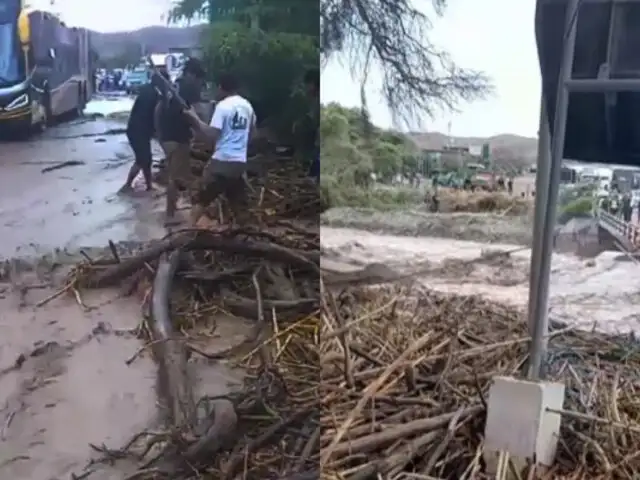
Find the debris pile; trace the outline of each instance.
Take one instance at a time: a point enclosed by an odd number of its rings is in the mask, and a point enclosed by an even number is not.
[[[134,459],[141,467],[135,478],[192,479],[195,471],[214,478],[268,478],[276,472],[293,471],[292,456],[297,451],[296,469],[308,469],[317,459],[317,441],[313,435],[319,427],[317,388],[320,373],[318,347],[320,299],[320,250],[317,220],[318,188],[292,158],[270,156],[259,160],[258,171],[250,172],[251,195],[247,218],[240,219],[238,228],[222,223],[210,229],[177,231],[126,257],[112,244],[106,258],[90,258],[75,267],[61,293],[73,293],[81,305],[83,289],[119,286],[126,294],[140,293],[146,315],[138,330],[139,337],[146,343],[130,361],[150,352],[158,366],[158,395],[166,423],[166,431],[143,432],[122,448],[92,446],[103,455],[90,463],[80,477],[91,473],[102,463],[124,458]],[[228,359],[244,367],[246,372],[245,389],[232,395],[195,398],[190,364],[193,357],[213,363]],[[254,328],[244,341],[214,354],[198,349],[198,339],[212,335],[218,314],[255,320]]]
[[[495,213],[499,213],[511,216],[529,214],[532,210],[532,205],[531,200],[519,196],[511,195],[502,191],[492,192],[463,190],[443,187],[439,187],[437,193],[440,212]],[[432,199],[433,192],[429,192],[425,198],[425,202],[429,203]]]
[[[490,380],[496,375],[518,375],[527,360],[528,337],[522,315],[514,309],[476,297],[447,296],[412,285],[408,281],[356,286],[334,274],[321,282],[319,232],[302,221],[282,220],[288,216],[313,220],[314,208],[291,210],[318,200],[317,187],[289,172],[282,163],[253,180],[252,226],[176,232],[130,258],[122,258],[113,246],[111,259],[88,259],[74,271],[65,290],[80,296],[82,289],[118,285],[132,291],[144,286],[148,314],[139,330],[140,336],[158,364],[159,396],[168,421],[165,431],[143,432],[121,448],[94,446],[103,455],[93,460],[81,477],[100,463],[129,457],[139,463],[139,471],[127,480],[208,478],[219,480],[305,479],[358,480],[404,478],[473,479],[490,478],[484,472],[482,439]],[[566,383],[567,393],[560,446],[556,463],[547,476],[554,479],[633,478],[640,474],[640,412],[636,399],[640,384],[640,350],[636,340],[575,331],[556,325],[550,339],[549,377]],[[195,355],[210,361],[234,360],[248,371],[244,388],[234,394],[194,398],[188,365]],[[218,311],[256,320],[254,330],[243,343],[214,355],[199,351],[191,341],[205,331],[210,333]]]
[[[318,233],[277,223],[270,231],[247,228],[184,232],[164,240],[131,258],[120,258],[112,265],[104,261],[78,266],[70,282],[72,289],[113,285],[125,278],[140,281],[151,273],[155,277],[152,291],[147,296],[150,313],[141,326],[140,333],[158,364],[159,395],[168,423],[167,432],[142,433],[122,449],[94,447],[104,454],[103,462],[130,456],[141,463],[136,479],[188,479],[197,471],[217,479],[234,479],[238,473],[249,479],[268,478],[282,471],[291,471],[294,454],[301,469],[317,461],[317,441],[311,437],[319,426],[317,388],[320,378],[318,347],[320,295]],[[208,362],[234,358],[246,368],[245,390],[229,395],[194,398],[188,371],[188,358],[193,355],[205,357]],[[253,331],[244,342],[214,355],[198,350],[193,341],[200,335],[209,335],[218,311],[256,320]]]
[[[475,297],[449,296],[414,287],[385,286],[347,290],[337,294],[326,293],[325,303],[334,306],[324,310],[324,324],[332,327],[323,335],[322,354],[322,429],[319,458],[322,471],[337,479],[400,478],[409,471],[416,478],[461,479],[495,478],[484,474],[482,448],[487,396],[491,379],[497,375],[519,375],[527,359],[528,339],[523,316],[514,309]],[[635,399],[640,385],[640,344],[626,337],[614,338],[592,332],[580,332],[555,324],[549,343],[551,354],[546,368],[549,378],[564,383],[567,389],[566,409],[557,413],[562,416],[562,433],[556,465],[543,478],[608,478],[631,479],[640,474],[640,458],[637,454],[640,437],[640,410]],[[540,478],[540,474],[528,477],[529,472],[519,472],[514,478]],[[510,463],[506,461],[500,479],[509,473]]]
[[[254,221],[261,222],[266,217],[298,219],[303,218],[316,223],[322,208],[317,186],[307,178],[305,169],[299,160],[284,152],[280,153],[274,152],[267,154],[258,154],[250,157],[247,166],[248,170],[247,175],[250,209],[249,213]],[[192,180],[189,190],[197,188],[207,158],[200,154],[191,158],[191,168]],[[154,182],[161,184],[166,184],[166,170],[162,167],[154,176]],[[222,221],[226,220],[224,209],[211,212],[212,218]]]

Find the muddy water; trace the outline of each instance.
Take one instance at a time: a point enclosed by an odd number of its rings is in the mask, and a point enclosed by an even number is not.
[[[528,297],[528,274],[531,251],[515,245],[472,242],[433,238],[414,238],[375,234],[353,229],[323,227],[321,233],[322,243],[327,252],[325,266],[334,269],[351,270],[376,262],[393,266],[397,270],[408,270],[425,262],[451,266],[451,274],[444,267],[439,273],[419,277],[421,282],[437,290],[462,294],[478,294],[499,301],[526,308]],[[609,332],[640,331],[640,266],[616,252],[605,252],[592,259],[584,259],[568,254],[555,254],[552,263],[552,278],[550,290],[550,317],[589,329],[596,324],[598,329]],[[462,269],[454,261],[476,259],[488,250],[500,250],[513,251],[508,263],[480,262],[471,269]]]
[[[0,305],[3,312],[0,322],[0,368],[11,367],[21,353],[27,357],[21,368],[0,377],[0,413],[3,427],[0,438],[0,478],[33,479],[69,478],[71,473],[80,471],[92,454],[87,443],[121,445],[137,430],[145,428],[155,420],[155,370],[151,359],[143,357],[128,367],[125,362],[141,345],[132,335],[116,335],[112,330],[126,331],[135,328],[140,319],[140,305],[134,300],[116,300],[115,292],[101,292],[86,299],[87,305],[100,307],[85,312],[74,300],[64,298],[41,308],[21,304],[27,303],[31,305],[50,294],[50,290],[31,290],[21,302],[18,293],[6,286]],[[47,342],[56,342],[47,347]]]
[[[31,289],[23,296],[15,285],[0,284],[0,465],[0,478],[23,480],[70,479],[72,473],[80,474],[89,459],[96,458],[88,443],[120,449],[136,432],[159,425],[156,407],[156,366],[145,353],[129,366],[125,363],[141,346],[141,342],[128,332],[141,321],[141,298],[123,298],[115,291],[92,292],[83,299],[89,308],[84,310],[72,297],[59,298],[39,308],[36,303],[54,292],[49,288]],[[59,249],[77,252],[78,248],[104,247],[108,241],[140,243],[163,237],[167,233],[162,226],[164,199],[161,192],[123,197],[115,194],[125,178],[133,157],[124,134],[111,134],[110,129],[122,129],[122,123],[100,118],[92,121],[79,121],[51,129],[41,136],[30,141],[4,142],[0,146],[0,258],[30,258]],[[225,394],[241,380],[239,373],[219,364],[209,364],[195,358],[192,366],[197,383],[197,396]],[[199,346],[204,351],[222,350],[240,341],[248,332],[250,325],[229,319],[219,319],[215,336]],[[91,480],[121,480],[134,470],[134,465],[119,461],[114,467],[101,469],[90,476]],[[43,169],[70,160],[83,163],[43,173]],[[39,284],[39,279],[13,278],[24,285]],[[161,157],[159,147],[154,144],[154,156]],[[11,369],[18,359],[21,367]]]
[[[51,129],[42,136],[26,141],[2,143],[0,154],[0,229],[3,240],[0,246],[0,257],[28,256],[37,253],[46,253],[54,249],[103,246],[109,241],[145,241],[163,236],[162,219],[164,199],[160,193],[148,194],[141,192],[133,196],[120,196],[115,193],[124,182],[133,157],[124,134],[110,135],[109,130],[124,128],[121,123],[102,118],[94,120],[79,121]],[[69,161],[83,163],[43,173],[42,170]],[[161,158],[160,147],[154,144],[154,157]]]
[[[145,429],[161,427],[156,394],[156,367],[151,358],[144,353],[128,366],[127,361],[138,352],[142,344],[131,332],[141,320],[140,299],[124,298],[115,291],[93,292],[82,299],[88,309],[82,308],[73,298],[63,297],[41,307],[34,306],[53,292],[48,289],[32,289],[25,296],[10,286],[2,286],[0,303],[3,314],[0,318],[0,371],[11,370],[0,375],[0,478],[39,480],[69,479],[72,473],[80,474],[90,458],[97,458],[88,443],[119,449],[135,434]],[[236,388],[241,380],[240,374],[222,364],[211,365],[197,360],[192,366],[198,382],[196,395],[220,395]],[[240,341],[251,326],[236,321],[221,321],[216,337],[200,348],[209,351],[220,350]],[[134,464],[122,460],[112,467],[102,467],[90,476],[92,480],[120,480],[135,470]],[[20,368],[11,369],[17,362],[21,364]]]

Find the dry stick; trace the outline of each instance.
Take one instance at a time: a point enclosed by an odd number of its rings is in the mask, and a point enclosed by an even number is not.
[[[438,432],[428,432],[413,440],[400,448],[401,452],[395,454],[387,458],[370,463],[353,475],[348,477],[351,480],[366,480],[373,477],[377,474],[380,479],[379,474],[384,473],[388,471],[395,470],[400,466],[405,465],[411,461],[414,457],[418,455],[423,448],[433,442],[438,436]],[[390,475],[383,478],[394,478]]]
[[[364,407],[370,400],[373,395],[381,388],[385,381],[399,369],[403,368],[406,364],[413,365],[415,361],[409,362],[408,358],[428,344],[432,336],[430,331],[418,339],[393,362],[385,368],[378,378],[363,391],[362,396],[350,414],[340,427],[330,445],[323,452],[320,463],[321,468],[325,466],[333,453],[334,450]],[[465,359],[500,347],[509,346],[530,341],[529,336],[524,338],[508,341],[498,342],[494,344],[470,349],[460,354],[460,359]],[[446,358],[446,353],[420,359],[424,363],[441,359]],[[548,337],[556,336],[572,329],[568,328],[551,333]]]
[[[375,427],[370,424],[366,424],[354,427],[348,431],[351,438],[354,438],[370,434],[376,431],[380,431],[388,425],[403,422],[411,416],[415,414],[416,410],[412,409],[404,409],[383,419]],[[321,438],[321,444],[326,442],[329,438],[327,432],[325,431]],[[327,430],[325,426],[323,430]]]
[[[372,383],[367,386],[363,392],[362,397],[338,430],[330,445],[324,451],[320,460],[320,470],[324,468],[333,454],[334,450],[368,402],[373,395],[381,388],[388,378],[414,354],[420,350],[432,340],[432,333],[428,332],[417,340],[394,361],[388,365],[381,375]]]
[[[38,307],[41,307],[47,304],[57,298],[58,298],[73,288],[73,283],[72,283],[67,284],[67,285],[55,292],[51,295],[40,301],[34,306]]]
[[[527,336],[511,340],[507,340],[503,341],[471,348],[460,352],[457,357],[457,361],[466,360],[472,357],[482,355],[497,349],[513,346],[531,341],[531,337]],[[421,358],[419,362],[424,364],[441,360],[447,360],[449,353],[433,355]],[[384,369],[380,368],[373,368],[365,372],[358,372],[357,376],[359,380],[366,381],[368,377],[376,375]],[[568,328],[555,331],[548,334],[545,338],[550,338],[567,333],[569,331],[574,330],[575,327],[568,327]],[[397,369],[401,369],[407,366],[415,366],[418,362],[414,361],[404,361],[397,366]],[[433,378],[439,378],[438,375]]]
[[[335,446],[332,453],[336,455],[341,455],[351,453],[366,453],[384,444],[387,444],[401,438],[408,438],[414,435],[418,435],[441,428],[450,423],[453,418],[464,418],[480,413],[484,408],[479,405],[475,405],[460,410],[456,412],[443,414],[435,417],[415,420],[407,423],[384,429],[383,431],[340,443]]]
[[[309,410],[300,410],[292,415],[291,417],[281,420],[267,429],[258,437],[253,440],[247,445],[246,450],[247,455],[250,455],[269,443],[276,436],[280,434],[292,425],[302,420],[311,413]],[[244,459],[239,456],[235,456],[229,465],[224,476],[225,480],[231,480],[236,477],[236,473]]]
[[[349,333],[347,329],[338,336],[343,350],[344,373],[347,386],[351,388],[355,385],[352,366],[351,352],[349,346]],[[334,311],[336,320],[340,329],[345,329],[346,324],[342,315],[338,308],[335,298],[331,292],[328,292],[328,296],[331,303],[331,309]],[[324,288],[322,277],[320,277],[320,282],[321,290],[325,289]],[[323,302],[327,311],[330,309],[326,306],[326,302],[323,295]]]
[[[117,250],[116,246],[112,240],[109,240],[108,243],[110,249],[114,259],[116,263],[121,263],[121,260]]]
[[[461,407],[451,419],[445,436],[442,442],[438,444],[430,456],[423,471],[427,474],[430,474],[432,469],[434,468],[437,462],[440,457],[448,447],[449,444],[455,435],[461,417],[464,413],[464,411]]]
[[[301,454],[296,463],[296,468],[298,469],[302,468],[314,452],[314,450],[320,445],[318,444],[322,431],[322,427],[318,426],[312,434],[303,449]]]
[[[608,419],[595,416],[567,410],[547,408],[547,412],[558,414],[562,416],[585,421],[608,426],[624,430],[635,433],[640,433],[640,426],[626,425],[622,423],[609,420]]]
[[[383,312],[387,309],[393,306],[400,297],[400,295],[396,295],[392,300],[386,303],[380,307],[360,317],[353,321],[348,323],[343,327],[336,329],[320,338],[320,342],[325,342],[339,336],[353,328],[359,324],[374,317],[379,314]]]
[[[261,266],[257,268],[252,277],[252,281],[254,288],[256,297],[257,309],[256,342],[258,342],[265,328],[265,319],[261,291],[258,279],[258,274],[262,268]],[[267,369],[270,364],[268,352],[265,344],[263,341],[262,344],[258,346],[258,350],[262,363],[262,368]]]

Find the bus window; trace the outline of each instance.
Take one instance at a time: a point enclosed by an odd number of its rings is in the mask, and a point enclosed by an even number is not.
[[[5,23],[0,23],[0,86],[8,86],[20,82],[23,78],[21,70],[21,57],[16,30],[16,24],[13,22],[7,22]]]

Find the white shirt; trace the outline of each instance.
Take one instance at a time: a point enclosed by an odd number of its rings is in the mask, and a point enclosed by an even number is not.
[[[213,158],[218,161],[241,162],[246,163],[247,159],[247,151],[251,127],[255,125],[256,121],[254,110],[249,101],[238,95],[233,95],[226,98],[217,104],[210,125],[221,131],[220,137],[217,141]]]

